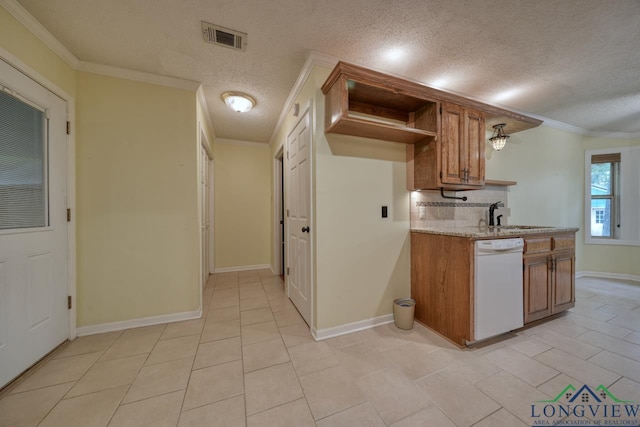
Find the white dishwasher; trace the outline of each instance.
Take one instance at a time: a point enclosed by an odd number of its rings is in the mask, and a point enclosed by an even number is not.
[[[475,241],[475,266],[474,281],[475,285],[474,308],[474,329],[475,341],[484,339],[519,328],[523,326],[523,262],[522,255],[524,243],[522,238],[515,238],[511,239],[487,240]]]

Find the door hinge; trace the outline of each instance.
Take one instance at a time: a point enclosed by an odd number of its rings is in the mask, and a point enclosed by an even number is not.
[[[290,275],[290,269],[288,266],[286,269],[286,274],[289,275]]]
[[[72,307],[72,296],[68,296],[67,301],[67,305],[68,309],[71,309]]]
[[[286,212],[286,216],[289,217],[289,209],[287,209]]]
[[[66,210],[67,222],[70,222],[71,220],[71,209],[69,208]]]
[[[70,121],[67,121],[66,124],[66,134],[69,135],[70,135],[71,131],[71,126]]]
[[[439,173],[440,179],[444,178],[443,177],[443,173],[441,170]]]

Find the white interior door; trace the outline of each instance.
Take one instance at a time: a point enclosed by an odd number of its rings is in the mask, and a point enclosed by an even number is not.
[[[61,99],[0,59],[0,386],[6,384],[69,337],[69,312],[67,308],[68,283],[67,278],[67,170],[66,103]]]
[[[308,109],[287,139],[287,159],[286,168],[288,185],[286,189],[287,197],[287,261],[288,273],[286,277],[289,297],[305,320],[310,326],[311,322],[311,269],[310,190],[311,174],[310,161],[311,137],[310,115]]]

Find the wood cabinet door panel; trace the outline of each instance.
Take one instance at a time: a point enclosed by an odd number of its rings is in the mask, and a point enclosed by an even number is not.
[[[546,317],[551,314],[551,276],[547,256],[524,258],[524,322],[526,323]]]
[[[442,108],[441,131],[441,183],[452,184],[463,184],[463,179],[462,169],[465,167],[461,164],[463,157],[461,151],[461,139],[463,135],[463,127],[464,123],[463,110],[460,106],[442,103]]]
[[[482,113],[472,110],[466,110],[465,119],[465,144],[463,144],[465,151],[464,155],[466,166],[466,184],[482,186],[484,184],[485,166],[485,125]]]
[[[572,308],[575,304],[575,257],[573,253],[554,255],[553,282],[553,290],[552,313],[557,313]]]

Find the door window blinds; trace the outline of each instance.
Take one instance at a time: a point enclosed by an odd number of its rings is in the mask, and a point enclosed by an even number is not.
[[[40,227],[48,226],[47,163],[46,131],[47,127],[46,115],[43,110],[0,89],[0,230]]]

